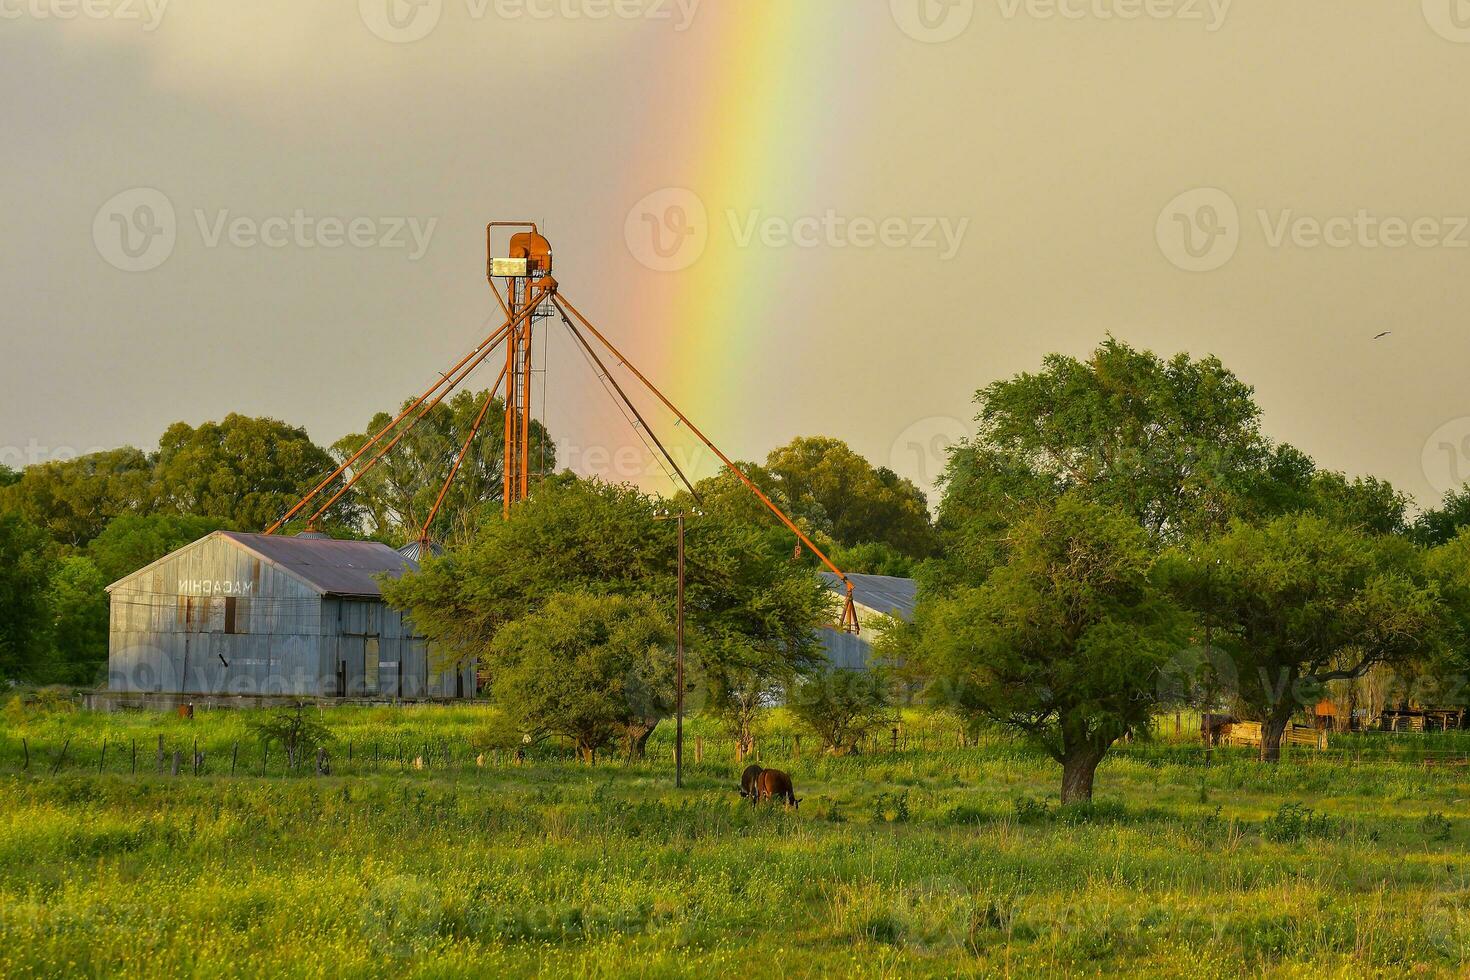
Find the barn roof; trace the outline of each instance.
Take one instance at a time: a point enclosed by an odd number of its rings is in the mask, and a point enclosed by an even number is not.
[[[383,543],[371,541],[339,540],[321,537],[267,535],[224,531],[221,535],[296,576],[324,595],[347,597],[381,598],[381,591],[376,577],[384,575],[394,578],[418,569],[418,564]]]
[[[909,622],[913,621],[916,603],[917,584],[913,579],[853,573],[848,575],[854,586],[854,599],[857,604],[886,615],[892,615]],[[836,575],[829,572],[822,572],[821,576],[829,589],[840,594],[845,594],[845,589]]]
[[[318,535],[281,536],[228,531],[217,531],[168,555],[108,586],[108,592],[212,538],[223,538],[294,577],[323,596],[372,599],[382,598],[377,576],[385,575],[394,578],[418,569],[417,563],[382,543],[370,541],[337,540]]]

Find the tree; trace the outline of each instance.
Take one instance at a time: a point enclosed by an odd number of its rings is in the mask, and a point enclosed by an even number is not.
[[[108,581],[89,558],[79,555],[63,557],[56,565],[48,583],[47,602],[52,618],[51,636],[55,654],[46,667],[46,681],[85,686],[95,683],[104,670],[108,655],[109,598],[105,590]]]
[[[1408,533],[1409,528],[1407,513],[1411,499],[1386,481],[1371,476],[1350,479],[1343,474],[1334,472],[1319,472],[1314,475],[1311,485],[1311,499],[1305,508],[1339,525],[1378,535],[1396,535]]]
[[[27,467],[16,481],[0,490],[0,509],[17,511],[46,532],[59,544],[81,548],[100,533],[112,519],[125,514],[146,513],[153,510],[152,459],[140,450],[128,447]]]
[[[889,544],[881,542],[868,542],[849,547],[838,546],[829,555],[844,572],[905,578],[912,577],[918,564],[916,560],[903,554]]]
[[[925,495],[912,482],[898,477],[891,469],[876,468],[842,441],[831,437],[803,437],[769,453],[765,469],[777,479],[787,499],[810,501],[821,508],[831,523],[831,537],[846,547],[868,542],[881,542],[910,557],[923,558],[932,552],[935,543]]]
[[[652,598],[568,592],[553,594],[540,609],[505,625],[493,640],[490,653],[496,665],[490,696],[529,733],[565,736],[574,740],[579,756],[590,765],[598,752],[621,734],[630,739],[673,711],[675,691],[672,625]]]
[[[207,422],[195,428],[181,421],[169,427],[161,438],[155,475],[161,510],[209,518],[238,529],[260,530],[275,522],[337,466],[329,454],[311,441],[305,430],[275,420],[230,414],[221,422]],[[349,496],[323,516],[328,527],[352,528],[357,524],[357,511]]]
[[[545,608],[553,596],[570,592],[653,599],[661,609],[673,609],[677,580],[673,525],[656,520],[659,503],[634,488],[568,478],[549,480],[504,520],[493,506],[470,538],[415,573],[384,585],[384,595],[450,658],[479,657],[492,685],[499,669],[492,645],[503,626]],[[702,667],[712,691],[726,684],[726,671],[753,670],[770,677],[808,670],[820,660],[817,628],[831,620],[832,597],[810,569],[768,552],[759,531],[744,523],[709,514],[687,521],[686,596],[689,651]]]
[[[416,539],[490,392],[465,390],[437,405],[409,430],[412,415],[378,443],[384,446],[399,434],[407,430],[394,449],[360,479],[355,489],[371,534],[389,538]],[[504,446],[504,402],[494,398],[436,520],[435,531],[443,539],[471,532],[475,517],[482,505],[503,499]],[[530,459],[533,473],[551,474],[556,466],[556,446],[540,422],[531,421]],[[381,411],[370,420],[364,432],[343,437],[331,447],[339,460],[347,459],[392,421],[393,415]],[[372,448],[360,462],[366,463],[378,450]]]
[[[1443,545],[1453,540],[1463,528],[1470,526],[1470,486],[1463,486],[1447,493],[1439,507],[1425,511],[1415,521],[1411,530],[1413,537],[1422,544],[1429,546]]]
[[[923,649],[934,702],[966,715],[989,719],[1031,735],[1063,768],[1061,797],[1064,804],[1091,800],[1095,770],[1116,739],[1146,726],[1157,703],[1156,675],[1176,652],[1187,633],[1187,619],[1163,590],[1152,541],[1133,515],[1066,494],[1055,506],[1040,509],[1011,528],[1004,561],[981,586],[961,589],[920,608]]]
[[[0,512],[0,680],[41,680],[50,643],[50,611],[47,601],[47,586],[53,570],[53,543],[45,533],[20,514]]]
[[[305,712],[305,704],[299,703],[292,709],[284,708],[247,720],[246,725],[268,752],[270,745],[278,745],[285,752],[288,769],[297,769],[305,759],[318,750],[327,746],[335,739],[330,730],[322,721]]]
[[[789,691],[789,709],[798,720],[820,738],[826,750],[835,755],[848,755],[859,751],[861,740],[870,733],[887,725],[893,719],[893,706],[889,693],[886,673],[878,668],[865,671],[849,670],[833,670],[798,681]]]
[[[0,463],[0,489],[10,486],[19,481],[20,477],[20,473]]]
[[[760,536],[762,550],[777,560],[790,560],[795,552],[796,538],[735,473],[727,468],[717,475],[695,482],[699,500],[682,490],[670,503],[670,509],[698,510],[707,517],[721,522],[744,524]],[[830,518],[821,506],[809,498],[791,499],[777,478],[764,467],[754,463],[737,462],[743,473],[810,538],[826,551],[835,547]],[[810,564],[814,564],[814,558],[803,550],[802,558]]]
[[[214,518],[172,514],[130,515],[117,517],[87,545],[86,552],[100,573],[105,584],[115,582],[213,531],[227,528],[226,522]]]
[[[1237,521],[1219,538],[1192,544],[1173,564],[1173,582],[1183,600],[1212,624],[1215,645],[1228,654],[1235,674],[1235,698],[1263,724],[1262,760],[1277,761],[1284,732],[1297,708],[1319,701],[1327,681],[1358,679],[1378,664],[1394,665],[1434,653],[1449,624],[1448,611],[1421,550],[1402,538],[1373,534],[1310,513],[1281,516],[1259,527]]]
[[[978,434],[957,447],[946,473],[940,524],[947,537],[958,537],[964,561],[1000,557],[993,540],[1017,510],[1073,492],[1128,513],[1157,540],[1175,540],[1193,532],[1220,527],[1241,501],[1250,499],[1273,454],[1260,429],[1260,412],[1251,389],[1213,357],[1193,360],[1183,353],[1167,361],[1108,337],[1086,362],[1056,353],[1045,358],[1043,371],[996,382],[977,392]]]

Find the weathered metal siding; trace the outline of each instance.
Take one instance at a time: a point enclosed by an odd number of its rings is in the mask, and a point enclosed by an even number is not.
[[[320,690],[319,651],[322,626],[320,597],[311,588],[216,535],[183,549],[114,589],[111,600],[109,686],[113,691],[254,694],[317,694]]]
[[[113,589],[111,603],[109,687],[113,692],[218,695],[284,695],[400,698],[451,697],[473,694],[474,668],[467,665],[457,678],[453,670],[438,671],[425,643],[401,614],[377,600],[322,597],[315,589],[217,534],[187,547]],[[375,657],[378,666],[375,684],[370,667]]]
[[[323,642],[321,652],[323,668],[327,675],[345,684],[344,696],[398,698],[452,697],[455,693],[453,678],[446,684],[434,677],[425,639],[415,634],[404,616],[382,602],[333,598],[323,603]],[[370,655],[375,649],[377,656],[376,684],[369,668]]]

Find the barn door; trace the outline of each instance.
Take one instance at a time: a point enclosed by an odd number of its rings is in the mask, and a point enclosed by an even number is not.
[[[365,638],[364,645],[364,661],[362,679],[362,691],[365,696],[376,696],[380,694],[380,637],[373,635]]]

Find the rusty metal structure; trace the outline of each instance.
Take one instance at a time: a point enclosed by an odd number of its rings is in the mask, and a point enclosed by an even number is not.
[[[486,278],[505,320],[263,533],[271,536],[305,513],[307,532],[315,531],[321,518],[424,418],[504,344],[504,365],[488,393],[421,529],[418,544],[421,551],[431,548],[430,529],[503,384],[504,421],[503,510],[505,516],[532,491],[531,447],[533,344],[539,327],[555,315],[608,383],[611,391],[649,438],[657,452],[697,500],[697,491],[607,365],[604,355],[625,370],[728,468],[796,538],[795,558],[805,549],[819,559],[846,592],[839,627],[855,635],[860,629],[852,579],[772,500],[566,297],[553,275],[553,249],[532,221],[493,221],[486,227]],[[513,230],[504,254],[496,254],[496,230]]]

